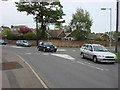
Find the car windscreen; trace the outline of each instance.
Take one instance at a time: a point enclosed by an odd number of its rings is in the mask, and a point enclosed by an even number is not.
[[[23,43],[29,43],[27,41],[23,41]]]
[[[44,42],[44,45],[47,46],[54,45],[50,42]]]
[[[103,46],[93,46],[95,52],[96,51],[108,52],[108,50]]]

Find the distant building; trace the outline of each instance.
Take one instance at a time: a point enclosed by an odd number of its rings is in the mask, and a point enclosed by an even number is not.
[[[11,29],[12,31],[16,31],[20,30],[21,27],[28,27],[24,25],[20,25],[16,26],[11,25]]]
[[[72,41],[76,39],[73,37],[72,37],[71,33],[64,33],[67,35],[63,38],[66,40]]]
[[[66,36],[64,31],[62,30],[49,30],[48,33],[53,39],[64,39],[65,35]]]
[[[100,37],[107,41],[110,41],[110,36],[106,33],[104,34]],[[112,43],[114,40],[112,37],[111,39]]]
[[[19,31],[21,28],[27,28],[31,30],[31,29],[24,25],[20,25],[16,26],[11,25],[11,30],[12,30],[14,34],[18,35],[21,34]]]
[[[10,30],[10,28],[6,26],[1,26],[2,31],[6,30]]]

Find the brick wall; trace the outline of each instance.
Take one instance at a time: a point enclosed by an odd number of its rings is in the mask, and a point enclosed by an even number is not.
[[[109,42],[104,42],[90,41],[72,41],[58,40],[50,40],[52,43],[58,47],[79,47],[83,45],[84,44],[90,44],[88,43],[93,44],[91,43],[96,44],[100,44],[105,46],[109,46]],[[7,43],[10,44],[16,44],[16,41],[14,40],[8,40]],[[36,41],[32,40],[28,40],[28,42],[32,43],[32,45],[36,45]],[[113,46],[116,44],[112,43],[112,47]],[[40,41],[39,40],[39,42],[40,42]],[[120,46],[120,43],[119,44]]]

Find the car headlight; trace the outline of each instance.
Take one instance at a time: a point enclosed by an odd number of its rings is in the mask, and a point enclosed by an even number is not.
[[[56,45],[55,48],[57,48]]]
[[[47,47],[48,50],[50,47]]]
[[[104,57],[104,55],[97,55],[97,57]]]

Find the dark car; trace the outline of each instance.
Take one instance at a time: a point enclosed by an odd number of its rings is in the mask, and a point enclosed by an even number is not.
[[[46,52],[47,51],[51,51],[56,52],[57,51],[57,47],[50,42],[40,42],[38,46],[38,51],[42,51]]]
[[[17,47],[18,46],[31,47],[32,46],[31,43],[27,42],[29,41],[23,40],[20,40],[16,41],[16,43]]]
[[[2,40],[0,40],[0,44],[2,45],[6,45],[8,43],[6,41]]]

